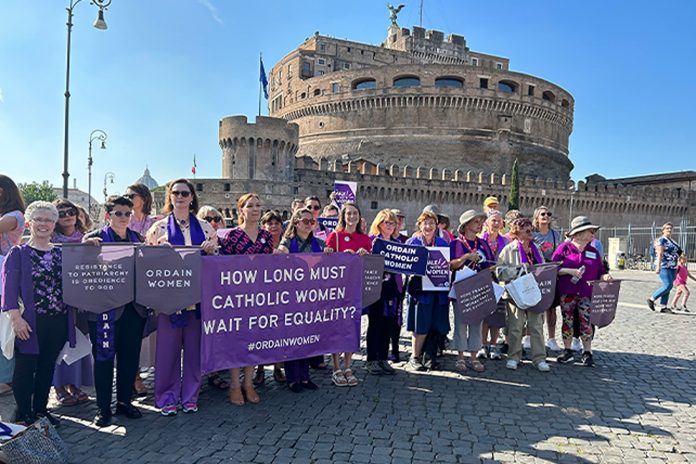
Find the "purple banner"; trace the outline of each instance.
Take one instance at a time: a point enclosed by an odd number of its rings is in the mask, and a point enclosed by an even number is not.
[[[427,266],[429,253],[426,247],[402,244],[378,238],[373,243],[372,254],[378,255],[382,255],[384,258],[385,271],[390,272],[411,275],[425,275]]]
[[[135,251],[133,244],[105,244],[100,246],[76,244],[62,244],[62,271],[63,301],[68,305],[90,312],[99,314],[126,305],[134,300],[134,275]]]
[[[455,310],[460,312],[461,322],[468,324],[475,324],[481,321],[496,310],[496,301],[492,283],[492,276],[490,270],[483,270],[475,275],[466,279],[455,282],[453,286],[456,294],[455,306]]]
[[[490,327],[497,328],[504,328],[506,325],[506,310],[507,306],[505,300],[501,299],[496,305],[495,311],[491,314],[484,318],[484,322],[488,324]]]
[[[592,282],[592,292],[590,322],[591,324],[601,328],[609,325],[614,320],[619,298],[620,286],[621,280],[606,281],[608,282],[598,281]]]
[[[362,260],[359,256],[345,253],[318,254],[257,255],[202,257],[201,323],[202,327],[201,352],[201,368],[203,372],[213,372],[228,368],[279,362],[335,352],[358,352],[362,293]]]
[[[541,264],[530,267],[530,271],[534,274],[535,280],[537,281],[542,297],[539,303],[536,305],[527,309],[527,311],[538,313],[542,313],[551,308],[555,297],[559,264]]]
[[[384,260],[382,256],[368,255],[362,256],[363,262],[363,292],[362,307],[364,308],[369,306],[376,302],[380,299],[382,287],[384,279]]]
[[[152,308],[159,312],[170,315],[185,308],[200,302],[200,275],[201,259],[200,248],[175,248],[167,246],[140,246],[136,254],[136,302],[144,306]]]
[[[337,226],[338,222],[338,217],[318,217],[317,219],[319,223],[320,224],[324,226],[328,231],[329,232],[333,231]]]
[[[450,278],[451,276],[449,263],[450,251],[449,247],[427,247],[428,253],[426,272],[422,282],[422,287],[423,291],[450,291]]]
[[[357,182],[343,181],[334,181],[334,198],[333,200],[339,209],[347,202],[356,202]]]

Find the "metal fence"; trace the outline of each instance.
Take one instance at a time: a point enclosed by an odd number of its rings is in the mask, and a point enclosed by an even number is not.
[[[651,255],[651,247],[655,240],[662,235],[661,228],[661,224],[648,227],[632,227],[630,224],[626,227],[613,227],[603,228],[599,230],[597,236],[602,242],[606,251],[608,248],[608,239],[613,236],[626,239],[627,249],[625,251],[629,257],[635,257],[641,255],[646,257]],[[679,244],[686,254],[690,262],[696,260],[696,226],[690,226],[683,221],[679,224],[675,224],[673,228],[672,239]]]

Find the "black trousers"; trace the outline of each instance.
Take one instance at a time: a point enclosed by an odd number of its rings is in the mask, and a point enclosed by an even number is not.
[[[38,339],[39,351],[38,355],[15,352],[15,367],[13,377],[13,391],[17,407],[15,415],[18,419],[27,415],[46,412],[49,393],[54,373],[56,360],[67,340],[67,315],[48,315],[36,314],[36,327],[32,328]]]
[[[389,333],[389,337],[391,344],[391,348],[392,354],[395,358],[399,359],[399,345],[400,339],[401,327],[398,323],[398,318],[394,317],[390,323]]]
[[[115,333],[114,337],[116,365],[116,375],[117,401],[126,404],[130,404],[133,392],[133,384],[138,370],[142,336],[146,320],[139,315],[131,305],[127,305],[122,315],[115,323]],[[97,401],[97,405],[101,411],[109,411],[111,407],[114,371],[114,359],[103,361],[96,361],[97,351],[96,337],[97,323],[90,321],[89,326],[90,334],[93,344],[95,386]]]
[[[367,349],[367,361],[387,360],[388,356],[391,334],[393,330],[392,326],[396,325],[396,317],[389,317],[384,315],[383,308],[381,301],[370,307],[368,315],[368,326],[366,339]],[[397,352],[398,350],[398,340],[397,342]]]

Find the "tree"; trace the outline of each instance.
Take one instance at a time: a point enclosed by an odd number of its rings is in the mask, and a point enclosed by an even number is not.
[[[41,184],[35,181],[30,183],[19,183],[18,186],[21,191],[27,205],[38,200],[50,201],[51,202],[59,198],[53,190],[53,186],[47,181],[43,181]]]
[[[519,210],[519,174],[518,161],[519,160],[515,159],[513,164],[512,171],[510,193],[508,203],[508,210]]]

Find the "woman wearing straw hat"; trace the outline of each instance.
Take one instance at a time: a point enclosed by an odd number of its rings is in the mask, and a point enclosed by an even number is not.
[[[560,245],[553,254],[552,261],[562,263],[558,273],[558,288],[561,311],[563,319],[562,332],[564,351],[556,360],[560,363],[568,363],[574,360],[574,355],[571,349],[571,342],[576,308],[578,312],[580,336],[583,345],[582,364],[590,368],[594,365],[591,346],[592,338],[592,327],[590,323],[592,289],[590,282],[596,280],[608,281],[612,278],[607,274],[598,251],[591,244],[595,232],[600,228],[591,222],[587,216],[577,216],[571,222],[571,227],[567,234],[569,240]]]

